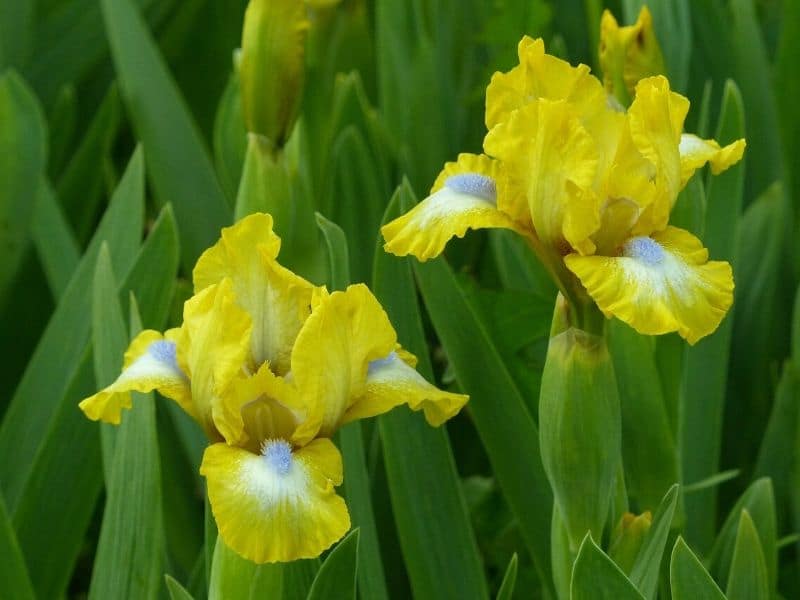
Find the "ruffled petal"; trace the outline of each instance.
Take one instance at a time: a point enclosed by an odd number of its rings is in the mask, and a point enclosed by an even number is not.
[[[731,266],[726,262],[714,261],[708,262],[708,253],[699,240],[688,232],[674,227],[670,227],[649,237],[633,237],[626,242],[622,257],[570,255],[564,258],[567,266],[581,281],[588,292],[607,317],[615,316],[643,334],[654,335],[676,331],[691,344],[716,330],[732,303],[734,286]]]
[[[250,358],[250,339],[252,328],[252,321],[249,315],[237,305],[230,280],[226,278],[221,281],[202,290],[184,303],[184,322],[181,329],[178,347],[178,363],[190,378],[193,403],[198,420],[211,439],[217,437],[217,431],[236,431],[236,420],[230,422],[231,416],[227,406],[221,399],[235,379],[242,374],[243,369],[252,369]]]
[[[534,228],[541,241],[560,254],[565,254],[574,249],[584,255],[595,251],[591,236],[600,227],[600,199],[592,190],[598,166],[597,147],[592,137],[582,124],[571,105],[563,101],[541,100],[518,109],[504,122],[496,126],[487,135],[483,145],[487,153],[501,160],[506,167],[511,186],[524,191]]]
[[[273,220],[271,214],[257,213],[245,217],[234,225],[222,229],[220,240],[213,246],[204,251],[198,260],[193,271],[193,278],[195,293],[221,281],[224,277],[231,277],[231,273],[240,273],[247,277],[257,276],[260,271],[261,257],[277,258],[282,241],[273,230]]]
[[[371,417],[384,413],[401,404],[407,404],[413,411],[423,410],[428,423],[433,426],[439,426],[457,414],[469,399],[467,395],[448,392],[439,389],[426,380],[409,364],[402,357],[397,351],[393,351],[387,357],[370,362],[366,381],[365,394],[349,407],[342,420],[343,424],[354,420]]]
[[[636,234],[648,234],[653,231],[663,229],[667,224],[670,211],[676,200],[681,187],[681,164],[679,150],[679,144],[684,121],[689,108],[689,102],[685,97],[671,91],[668,80],[661,75],[640,80],[636,87],[636,96],[628,111],[631,138],[637,149],[655,168],[654,180],[657,192],[655,200],[647,207],[635,229]]]
[[[524,234],[523,228],[502,211],[505,189],[499,163],[481,155],[461,154],[456,162],[447,163],[435,183],[429,196],[410,211],[382,227],[381,231],[386,241],[385,250],[398,256],[413,255],[422,261],[438,256],[452,237],[463,238],[468,229],[495,228],[512,229]]]
[[[746,141],[742,138],[722,148],[716,140],[710,139],[704,139],[692,134],[683,134],[680,139],[679,147],[681,166],[681,187],[685,185],[697,169],[702,168],[706,163],[710,163],[712,174],[717,175],[724,171],[741,160],[746,146]]]
[[[277,263],[276,259],[280,246],[280,239],[272,230],[272,217],[267,214],[254,214],[246,217],[233,226],[223,229],[220,241],[201,255],[193,272],[195,291],[199,291],[226,278],[231,280],[237,303],[249,313],[253,322],[253,334],[251,338],[251,354],[256,365],[269,360],[274,371],[281,374],[288,370],[292,345],[309,311],[309,306],[313,285]]]
[[[342,537],[350,529],[350,519],[344,500],[335,493],[334,486],[342,482],[342,463],[340,454],[329,439],[318,439],[303,448],[293,449],[283,440],[273,440],[265,446],[263,455],[220,443],[209,446],[205,452],[200,471],[207,479],[209,501],[221,536],[226,545],[245,558],[257,563],[280,562],[316,557]]]
[[[504,73],[497,72],[492,77],[486,91],[486,113],[485,118],[487,130],[491,130],[496,125],[507,120],[513,111],[540,98],[551,100],[565,100],[575,105],[582,114],[603,108],[606,104],[606,95],[600,82],[591,74],[588,66],[581,64],[576,67],[554,56],[546,54],[543,40],[525,36],[518,44],[519,65]]]
[[[120,375],[110,386],[80,402],[79,406],[88,418],[114,424],[120,423],[122,409],[131,407],[131,391],[144,393],[156,390],[165,396],[174,400],[191,415],[194,416],[188,379],[178,365],[176,358],[175,330],[169,330],[165,335],[153,330],[144,330],[136,336],[125,353],[123,369]]]
[[[364,394],[369,362],[387,356],[396,345],[396,334],[385,312],[366,286],[359,284],[349,286],[345,292],[336,292],[321,298],[298,336],[292,355],[291,378],[304,402],[313,407],[308,418],[299,426],[295,434],[295,440],[308,436],[330,437],[342,421],[343,417],[352,404]]]

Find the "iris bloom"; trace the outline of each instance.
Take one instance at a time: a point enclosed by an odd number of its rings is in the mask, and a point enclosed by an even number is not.
[[[222,231],[221,240],[201,256],[193,272],[195,295],[184,304],[184,324],[167,332],[143,331],[133,340],[126,354],[123,372],[113,384],[79,404],[89,418],[118,424],[122,408],[131,407],[130,392],[156,390],[175,401],[202,426],[211,442],[204,454],[200,471],[207,479],[209,500],[223,541],[238,554],[259,563],[315,557],[344,535],[351,525],[345,502],[334,490],[343,480],[342,458],[330,438],[339,427],[354,420],[381,414],[402,403],[423,411],[428,422],[436,427],[458,412],[468,397],[439,390],[414,371],[415,358],[398,346],[395,332],[380,304],[363,284],[330,294],[281,266],[276,259],[280,245],[268,214],[252,215]]]
[[[519,64],[507,73],[495,73],[487,89],[485,155],[461,154],[455,162],[446,164],[425,201],[382,228],[386,250],[397,255],[413,255],[423,261],[438,255],[453,236],[463,237],[469,228],[506,228],[523,235],[553,276],[565,297],[574,306],[594,302],[607,317],[618,317],[643,334],[659,334],[676,331],[692,344],[716,329],[732,303],[733,281],[729,263],[708,261],[708,252],[690,232],[669,226],[668,219],[679,193],[695,171],[709,162],[715,175],[741,159],[745,144],[743,139],[721,148],[717,142],[682,132],[689,100],[671,91],[666,77],[656,76],[639,80],[631,107],[625,112],[583,64],[576,67],[545,53],[543,41],[524,37],[518,46]]]

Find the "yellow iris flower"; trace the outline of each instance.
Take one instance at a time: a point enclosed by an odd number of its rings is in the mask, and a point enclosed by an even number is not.
[[[587,294],[607,317],[617,317],[644,334],[659,334],[676,331],[692,344],[716,329],[732,303],[733,282],[730,264],[708,261],[708,253],[692,234],[668,225],[669,214],[682,188],[695,171],[709,162],[715,175],[742,159],[745,143],[742,138],[725,147],[682,131],[689,101],[671,90],[663,75],[642,79],[635,87],[635,97],[627,112],[611,98],[585,65],[573,66],[545,53],[543,41],[524,37],[518,46],[519,64],[506,73],[495,73],[487,89],[485,155],[461,154],[455,162],[445,164],[428,197],[408,213],[382,227],[386,250],[397,255],[413,255],[423,261],[441,254],[449,238],[463,236],[468,229],[507,228],[522,234],[552,273],[564,295],[572,302],[589,302]]]
[[[272,217],[257,213],[222,231],[221,240],[201,256],[193,272],[195,295],[184,304],[184,324],[167,332],[143,331],[130,343],[121,375],[112,385],[79,403],[88,418],[118,424],[122,408],[131,407],[130,391],[157,391],[174,400],[203,427],[211,442],[204,455],[200,471],[207,479],[209,500],[223,541],[243,557],[259,563],[316,557],[350,529],[348,509],[334,488],[343,482],[342,457],[330,438],[341,424],[383,413],[402,403],[423,411],[428,422],[436,427],[457,413],[469,398],[439,390],[414,371],[415,358],[397,344],[397,336],[384,310],[364,284],[331,293],[292,273],[276,262],[281,240],[272,231]]]

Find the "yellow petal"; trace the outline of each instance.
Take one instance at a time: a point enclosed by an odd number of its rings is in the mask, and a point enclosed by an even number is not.
[[[685,97],[670,91],[669,83],[665,77],[658,76],[641,80],[636,87],[636,97],[628,111],[630,131],[633,142],[642,155],[655,167],[655,181],[657,195],[653,203],[649,205],[635,231],[639,235],[664,228],[681,186],[681,165],[679,147],[683,123],[689,108],[689,102]]]
[[[220,240],[213,246],[204,251],[198,260],[193,271],[194,292],[196,293],[238,272],[242,278],[256,277],[260,271],[261,256],[275,259],[280,251],[281,239],[273,232],[273,220],[271,214],[257,213],[245,217],[234,225],[222,229]]]
[[[721,148],[719,143],[712,139],[703,139],[692,134],[682,134],[679,147],[681,164],[681,186],[685,185],[696,170],[710,162],[712,174],[717,175],[742,159],[746,144],[745,139],[740,139]]]
[[[598,166],[597,147],[592,137],[581,123],[573,107],[564,101],[541,100],[515,111],[508,119],[490,131],[483,143],[487,153],[501,160],[507,170],[511,186],[524,191],[534,228],[541,241],[561,255],[574,249],[582,253],[591,253],[595,247],[590,238],[600,225],[600,198],[592,190]]]
[[[642,215],[659,198],[659,191],[655,183],[657,171],[655,165],[645,158],[636,147],[631,137],[628,121],[618,122],[617,142],[610,162],[607,157],[601,157],[600,190],[600,195],[604,200],[601,205],[601,225],[593,237],[599,254],[613,254],[630,235]]]
[[[252,322],[250,316],[236,304],[231,281],[226,278],[218,283],[207,287],[184,303],[184,322],[181,329],[178,347],[178,362],[190,378],[193,401],[197,418],[210,438],[217,438],[217,431],[226,432],[237,431],[237,416],[230,414],[229,405],[221,400],[235,378],[241,374],[244,368],[252,368],[249,357]]]
[[[280,240],[272,230],[272,217],[267,214],[255,214],[244,218],[234,226],[223,229],[220,241],[201,256],[194,270],[195,291],[199,291],[227,277],[231,280],[237,303],[248,312],[253,321],[253,334],[251,340],[251,354],[256,365],[269,360],[275,373],[284,374],[289,368],[291,348],[303,322],[308,315],[313,285],[280,265],[275,260],[280,247]]]
[[[168,331],[166,337],[157,331],[145,330],[137,335],[131,343],[125,353],[123,370],[119,377],[109,386],[92,396],[81,401],[79,405],[88,418],[114,424],[120,423],[122,409],[131,407],[131,391],[146,393],[155,390],[179,403],[188,412],[192,415],[192,409],[189,382],[176,360],[175,330]]]
[[[607,317],[615,316],[643,334],[654,335],[676,331],[691,344],[716,330],[732,303],[734,287],[731,266],[726,262],[708,261],[708,253],[699,240],[688,232],[674,227],[670,227],[649,237],[635,237],[626,242],[622,255],[614,257],[598,256],[583,257],[576,255],[565,256],[566,265],[581,281],[598,306]]]
[[[428,382],[411,366],[405,362],[397,351],[393,351],[385,358],[373,361],[369,365],[366,383],[365,394],[349,407],[342,420],[343,424],[354,420],[371,417],[384,413],[401,404],[407,404],[413,411],[423,410],[428,423],[433,426],[439,426],[459,412],[469,398],[467,395],[452,393],[441,390]]]
[[[429,196],[410,211],[382,227],[381,231],[386,242],[384,247],[386,251],[399,256],[412,255],[422,261],[438,256],[452,237],[463,238],[468,229],[495,228],[512,229],[522,233],[524,229],[502,211],[504,188],[499,163],[481,155],[461,154],[456,162],[447,163],[435,183]]]
[[[395,347],[396,335],[385,312],[365,285],[350,285],[345,292],[337,291],[322,299],[304,325],[297,339],[292,355],[291,377],[304,402],[314,406],[314,413],[297,430],[295,438],[311,435],[329,437],[341,423],[343,416],[352,404],[364,394],[368,367],[371,361],[387,356]]]
[[[316,557],[342,537],[350,529],[350,519],[344,500],[336,494],[333,487],[342,481],[342,463],[340,453],[328,439],[318,439],[303,448],[293,449],[284,440],[273,440],[265,445],[263,454],[256,454],[220,443],[211,445],[206,449],[200,471],[207,479],[209,501],[221,536],[226,545],[245,558],[257,563],[280,562]]]
[[[486,91],[486,126],[488,130],[507,119],[513,111],[540,98],[551,100],[565,100],[577,106],[580,114],[603,108],[606,103],[606,95],[600,82],[591,74],[588,66],[581,64],[575,67],[556,57],[546,54],[543,41],[525,36],[518,45],[519,64],[506,73],[494,73]]]

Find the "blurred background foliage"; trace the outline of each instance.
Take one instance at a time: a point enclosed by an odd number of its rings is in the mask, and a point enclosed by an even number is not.
[[[305,84],[297,122],[283,147],[265,154],[246,133],[234,56],[240,44],[246,0],[0,0],[0,382],[0,491],[0,597],[124,597],[198,597],[306,597],[320,561],[257,568],[219,559],[211,569],[214,534],[197,468],[205,440],[194,425],[168,402],[140,402],[118,433],[87,421],[75,407],[79,399],[115,377],[130,329],[179,323],[192,263],[235,216],[268,209],[289,231],[281,260],[319,283],[339,281],[315,249],[336,246],[335,226],[314,227],[314,210],[342,228],[347,239],[350,280],[370,282],[398,328],[401,342],[420,356],[422,372],[472,395],[470,407],[444,430],[429,430],[403,409],[366,425],[351,457],[363,470],[345,492],[360,532],[336,547],[310,592],[324,598],[325,581],[351,581],[357,546],[360,597],[512,597],[548,597],[556,587],[550,572],[552,498],[538,466],[537,399],[556,290],[541,268],[518,241],[500,232],[481,232],[451,245],[445,260],[419,266],[384,255],[376,245],[379,223],[425,195],[443,163],[461,152],[479,152],[483,135],[483,94],[492,72],[513,67],[520,36],[543,37],[550,53],[596,67],[600,14],[608,7],[622,24],[635,21],[640,0],[353,0],[308,3],[310,22],[305,57]],[[645,339],[618,323],[611,324],[611,348],[623,403],[624,512],[655,511],[675,481],[684,485],[680,500],[665,499],[671,517],[672,598],[698,597],[680,586],[697,574],[695,553],[731,599],[762,580],[769,596],[800,597],[800,473],[796,459],[800,443],[800,323],[798,210],[800,206],[800,2],[792,0],[653,0],[649,3],[672,87],[692,100],[687,129],[729,143],[744,129],[748,144],[744,165],[711,182],[697,175],[679,199],[672,222],[702,234],[713,256],[735,264],[735,307],[717,334],[689,349],[674,336]],[[217,589],[225,565],[243,570],[246,590]],[[574,577],[603,571],[603,553],[587,553]],[[670,568],[657,578],[661,596],[669,598]],[[622,567],[624,553],[609,550],[613,535],[601,544]],[[748,575],[743,553],[762,557]]]

